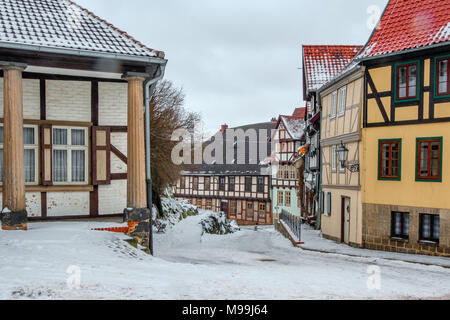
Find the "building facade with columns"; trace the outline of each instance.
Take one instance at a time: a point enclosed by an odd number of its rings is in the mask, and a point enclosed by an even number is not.
[[[64,0],[48,2],[34,0],[26,1],[2,1],[0,15],[2,23],[0,37],[0,154],[2,206],[2,229],[27,230],[27,220],[106,216],[123,213],[126,208],[130,211],[128,218],[132,219],[134,211],[145,217],[147,207],[144,114],[144,102],[147,84],[162,77],[166,63],[163,52],[150,49],[130,36],[71,1]],[[31,5],[34,10],[25,10]],[[19,21],[27,21],[26,26]]]

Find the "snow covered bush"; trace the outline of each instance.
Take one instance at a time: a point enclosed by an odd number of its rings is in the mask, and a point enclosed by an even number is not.
[[[178,201],[172,198],[168,197],[162,197],[161,200],[162,210],[162,214],[160,215],[164,221],[171,225],[178,223],[180,221],[185,219],[190,216],[194,216],[198,215],[198,208],[191,204],[187,200],[183,201]]]
[[[226,215],[222,212],[207,212],[202,218],[200,223],[203,229],[203,233],[213,234],[218,235],[223,235],[232,233],[237,232],[239,228],[235,220],[232,221],[227,219]]]

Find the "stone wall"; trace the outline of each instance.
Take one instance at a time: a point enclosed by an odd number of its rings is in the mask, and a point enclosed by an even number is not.
[[[450,257],[450,209],[435,209],[390,205],[368,204],[363,204],[363,238],[364,246],[368,249],[394,252],[414,254],[419,254]],[[419,235],[419,222],[420,214],[434,214],[440,216],[440,240],[438,244],[420,242]],[[409,212],[410,216],[410,227],[408,240],[391,239],[391,219],[392,212]]]

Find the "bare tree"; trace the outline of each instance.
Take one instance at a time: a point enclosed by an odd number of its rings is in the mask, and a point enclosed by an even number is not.
[[[200,120],[199,114],[189,111],[184,107],[185,99],[185,95],[182,88],[175,87],[171,81],[165,80],[157,85],[150,105],[151,125],[151,153],[153,189],[153,201],[161,213],[160,196],[166,187],[174,183],[179,179],[182,168],[173,163],[171,157],[172,150],[178,142],[170,141],[174,131],[183,128],[189,131],[193,131],[195,123]]]

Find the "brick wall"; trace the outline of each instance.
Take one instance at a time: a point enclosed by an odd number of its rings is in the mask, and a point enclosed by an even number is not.
[[[446,256],[450,257],[450,210],[446,209],[436,209],[389,205],[369,204],[363,204],[363,241],[366,248],[369,249],[396,252],[414,254],[420,254],[442,256]],[[439,245],[419,242],[419,218],[420,214],[433,214],[440,215],[440,241]],[[410,221],[409,240],[396,240],[391,238],[391,214],[396,211],[401,212],[409,212],[410,216]]]

